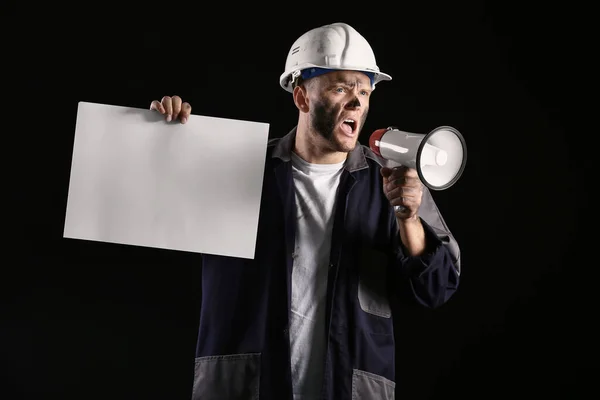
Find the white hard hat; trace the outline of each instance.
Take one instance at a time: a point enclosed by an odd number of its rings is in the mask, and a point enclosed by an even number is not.
[[[285,71],[280,77],[280,86],[288,92],[293,92],[293,82],[305,71],[305,77],[315,76],[324,71],[333,70],[351,70],[365,72],[371,79],[373,90],[377,82],[392,80],[391,76],[380,71],[376,63],[375,55],[367,40],[352,27],[344,23],[335,23],[315,28],[303,34],[295,41],[291,47],[286,60]]]

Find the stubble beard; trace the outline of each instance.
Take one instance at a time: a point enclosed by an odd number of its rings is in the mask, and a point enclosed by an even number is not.
[[[356,121],[359,125],[357,137],[351,145],[341,142],[334,133],[337,123],[337,117],[340,113],[340,106],[333,106],[323,101],[315,103],[311,111],[311,125],[312,131],[322,138],[328,144],[331,151],[342,152],[347,153],[352,151],[356,146],[358,140],[357,139],[365,123],[368,112],[368,108],[364,113],[360,121]]]

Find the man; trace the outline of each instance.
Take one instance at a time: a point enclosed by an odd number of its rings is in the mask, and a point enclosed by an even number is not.
[[[348,24],[338,23],[313,29],[301,36],[291,47],[280,85],[291,94],[299,113],[297,126],[283,138],[270,141],[265,169],[255,260],[248,260],[203,254],[202,303],[196,358],[193,399],[284,399],[307,400],[393,399],[395,387],[393,313],[390,296],[399,296],[433,308],[445,303],[457,289],[460,269],[458,245],[443,220],[428,190],[420,183],[415,169],[385,167],[385,162],[357,140],[367,116],[370,98],[377,83],[391,80],[390,76],[379,71],[372,49],[365,39]],[[191,114],[191,105],[177,96],[152,101],[151,108],[163,114],[167,120],[178,119],[184,124]]]

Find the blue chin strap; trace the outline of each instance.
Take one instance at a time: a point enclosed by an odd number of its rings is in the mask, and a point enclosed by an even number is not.
[[[302,70],[301,75],[304,80],[321,75],[330,72],[335,71],[334,69],[330,69],[314,67]],[[371,84],[372,88],[374,85],[374,78],[375,74],[371,72],[358,71],[363,73],[369,77]]]

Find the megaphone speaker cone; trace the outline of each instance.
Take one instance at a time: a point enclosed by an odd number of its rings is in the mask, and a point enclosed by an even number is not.
[[[448,188],[455,184],[461,176],[464,170],[466,163],[466,144],[464,138],[455,128],[444,126],[435,129],[424,137],[420,144],[417,153],[417,170],[422,181],[428,188],[435,190],[443,190]]]
[[[444,190],[453,185],[461,176],[466,164],[466,143],[460,132],[450,126],[441,126],[426,134],[421,134],[405,132],[395,128],[379,129],[373,132],[369,140],[369,146],[374,153],[383,158],[408,167],[416,169],[423,184],[434,190]]]

